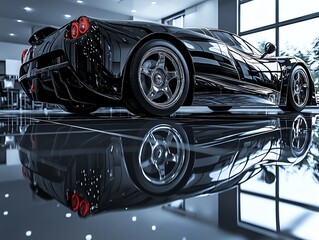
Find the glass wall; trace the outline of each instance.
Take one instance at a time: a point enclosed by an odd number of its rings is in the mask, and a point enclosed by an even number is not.
[[[275,43],[277,47],[276,55],[280,56],[296,56],[302,58],[307,64],[312,71],[313,76],[318,84],[319,80],[319,32],[318,28],[319,24],[319,5],[318,0],[240,0],[238,3],[238,32],[242,37],[256,46],[259,50],[263,51],[264,44],[269,41]]]
[[[183,28],[184,26],[184,19],[185,13],[181,13],[176,15],[175,15],[165,19],[163,19],[163,22],[164,24],[178,27]]]

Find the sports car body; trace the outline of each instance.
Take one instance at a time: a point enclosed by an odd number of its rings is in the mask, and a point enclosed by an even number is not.
[[[207,106],[214,110],[219,109],[229,109],[234,106],[252,106],[275,105],[285,110],[300,111],[308,104],[316,104],[314,81],[303,60],[293,57],[265,57],[276,49],[274,45],[267,43],[263,54],[239,37],[230,33],[205,29],[183,29],[154,23],[130,21],[108,21],[82,16],[58,29],[46,27],[33,34],[29,40],[31,47],[23,53],[19,81],[26,94],[32,100],[59,104],[66,111],[77,113],[86,113],[94,111],[102,106],[123,106],[133,113],[143,115],[165,116],[175,112],[181,105],[194,105]]]

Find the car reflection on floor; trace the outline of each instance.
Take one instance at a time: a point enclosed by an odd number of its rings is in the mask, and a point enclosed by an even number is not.
[[[248,180],[260,172],[264,174],[264,182],[273,183],[276,177],[268,168],[274,165],[296,165],[306,157],[311,141],[312,118],[301,114],[287,117],[237,115],[236,118],[226,117],[203,118],[195,122],[192,118],[148,119],[139,118],[133,119],[113,119],[106,121],[94,118],[83,121],[67,117],[55,120],[54,124],[45,120],[29,125],[20,142],[19,150],[24,176],[30,180],[30,187],[35,194],[45,199],[54,199],[78,213],[80,217],[107,211],[137,208],[166,203],[174,200],[224,191]]]

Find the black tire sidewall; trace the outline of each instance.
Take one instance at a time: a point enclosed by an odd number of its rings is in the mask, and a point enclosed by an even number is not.
[[[175,112],[184,102],[187,96],[189,89],[190,82],[190,78],[188,69],[187,64],[183,56],[177,48],[169,42],[164,40],[152,40],[152,41],[145,43],[140,49],[134,56],[130,67],[131,67],[130,83],[132,94],[136,101],[140,106],[147,114],[159,116],[166,116],[171,114]],[[138,75],[140,62],[147,51],[155,47],[159,47],[160,46],[167,47],[175,53],[178,57],[182,65],[184,73],[184,87],[183,92],[177,102],[172,106],[166,109],[160,109],[155,107],[148,102],[143,95],[142,91],[138,83]]]
[[[302,66],[298,65],[299,66],[294,67],[290,75],[289,82],[288,99],[288,103],[287,104],[289,109],[296,111],[301,112],[307,104],[308,100],[309,102],[310,92],[310,81],[308,75],[306,71]],[[305,106],[301,107],[300,107],[296,105],[294,100],[293,99],[293,78],[296,75],[294,74],[298,71],[303,71],[308,81],[308,98],[306,101],[306,102]]]

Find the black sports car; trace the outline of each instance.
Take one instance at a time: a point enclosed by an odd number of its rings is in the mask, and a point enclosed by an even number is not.
[[[134,114],[164,116],[173,113],[182,105],[205,105],[214,110],[219,109],[227,110],[234,106],[250,106],[277,105],[284,110],[301,111],[308,104],[316,104],[315,89],[311,74],[302,60],[294,57],[265,57],[276,49],[270,42],[265,45],[265,53],[261,53],[248,43],[236,35],[225,32],[206,29],[183,29],[154,23],[130,21],[108,21],[82,16],[58,29],[46,27],[33,34],[29,40],[32,47],[23,53],[19,82],[31,100],[60,104],[67,111],[77,113],[90,113],[102,106],[124,106]]]

